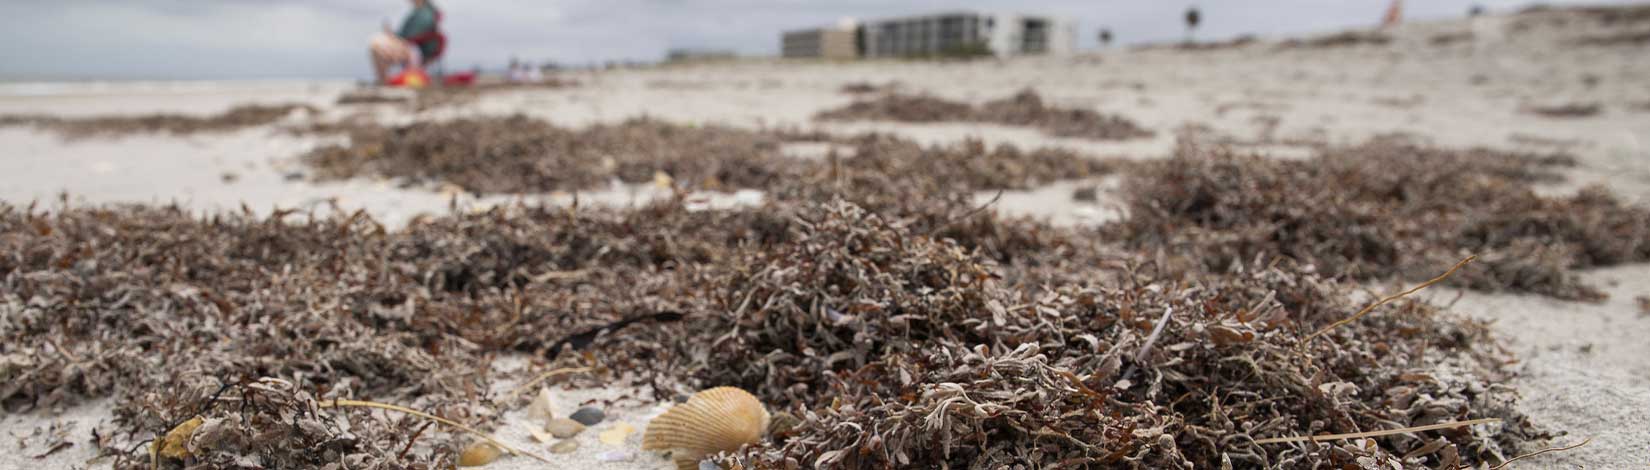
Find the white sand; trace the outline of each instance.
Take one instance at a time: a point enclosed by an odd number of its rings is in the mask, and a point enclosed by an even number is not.
[[[415,119],[439,119],[465,115],[523,113],[575,126],[647,115],[683,123],[719,123],[746,127],[813,126],[811,114],[852,100],[836,90],[846,82],[898,82],[907,89],[980,102],[1032,86],[1052,102],[1124,114],[1160,133],[1152,139],[1117,143],[1048,138],[1028,129],[951,124],[834,123],[820,127],[837,132],[885,131],[927,142],[953,142],[968,138],[1027,146],[1066,146],[1098,156],[1164,158],[1174,146],[1174,129],[1196,122],[1241,139],[1273,139],[1263,150],[1281,158],[1300,158],[1310,149],[1292,141],[1353,143],[1381,133],[1409,133],[1441,145],[1565,149],[1582,159],[1567,184],[1540,189],[1559,194],[1600,183],[1630,201],[1650,205],[1650,112],[1630,110],[1628,103],[1650,103],[1650,56],[1644,47],[1571,48],[1562,41],[1585,32],[1546,25],[1512,34],[1508,18],[1484,18],[1475,23],[1451,22],[1404,26],[1392,47],[1277,52],[1267,43],[1240,49],[1197,53],[1113,50],[1097,56],[951,64],[890,62],[838,63],[750,63],[572,74],[584,87],[492,93],[467,106],[429,110]],[[36,199],[49,206],[66,190],[78,203],[175,202],[204,211],[251,207],[326,207],[331,200],[346,211],[364,207],[392,227],[419,213],[444,211],[450,199],[433,188],[398,188],[388,180],[322,184],[285,180],[285,173],[305,170],[291,158],[320,141],[267,129],[187,137],[143,136],[71,142],[23,128],[0,129],[0,199],[16,204]],[[1595,438],[1586,449],[1520,461],[1518,468],[1639,468],[1650,463],[1650,320],[1638,313],[1632,298],[1650,294],[1650,265],[1634,265],[1587,273],[1590,279],[1613,280],[1610,300],[1601,304],[1563,302],[1539,297],[1466,292],[1453,310],[1489,320],[1521,360],[1522,375],[1512,383],[1525,395],[1521,407],[1542,425],[1568,434],[1554,444]],[[186,87],[134,86],[22,95],[0,88],[0,113],[33,112],[70,115],[167,111],[210,113],[244,102],[304,101],[325,107],[324,120],[357,112],[329,104],[347,84],[258,83]],[[0,432],[21,436],[54,420],[74,421],[75,447],[42,460],[27,459],[41,447],[0,453],[0,468],[62,469],[84,464],[91,456],[88,427],[107,417],[100,401],[53,416],[7,416],[0,420]],[[1080,183],[1064,183],[1040,190],[1005,193],[997,209],[1072,224],[1094,223],[1118,215],[1106,206],[1072,203],[1071,193]],[[665,463],[656,457],[601,467],[592,459],[600,426],[580,437],[584,451],[560,458],[567,468],[657,468]],[[1527,106],[1591,101],[1604,105],[1603,115],[1576,119],[1548,119],[1520,111]],[[1427,39],[1440,32],[1477,30],[1480,41],[1447,47],[1427,46]],[[622,205],[652,197],[647,187],[612,190],[595,199]],[[641,427],[655,408],[615,409],[615,418]],[[459,199],[460,207],[481,207],[513,198]],[[531,460],[505,460],[507,467],[538,468]],[[1442,288],[1429,294],[1440,303],[1456,293]],[[532,200],[567,201],[568,195],[530,195]],[[530,443],[525,433],[504,432],[511,442]],[[802,159],[823,150],[803,148],[792,152]],[[586,397],[619,391],[567,392]]]

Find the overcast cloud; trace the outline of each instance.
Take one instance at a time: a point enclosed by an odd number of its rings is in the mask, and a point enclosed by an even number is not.
[[[57,0],[52,1],[0,0],[0,15],[8,25],[0,30],[0,80],[95,79],[362,77],[369,75],[364,42],[384,22],[398,23],[409,7],[407,0]],[[443,27],[450,39],[448,67],[496,67],[512,58],[583,65],[609,60],[658,60],[668,48],[726,48],[748,55],[775,55],[781,30],[833,24],[843,17],[869,18],[958,9],[1046,14],[1075,18],[1080,27],[1081,48],[1093,48],[1099,27],[1109,27],[1121,43],[1136,43],[1182,38],[1181,12],[1194,2],[1149,0],[955,0],[435,0],[445,13]],[[1379,19],[1389,0],[1207,0],[1197,3],[1204,13],[1200,38],[1220,38],[1249,33],[1276,36],[1370,25]],[[1412,0],[1405,3],[1408,20],[1459,17],[1475,2],[1493,11],[1515,9],[1529,3],[1525,0]],[[1574,0],[1559,0],[1546,3],[1582,3]]]

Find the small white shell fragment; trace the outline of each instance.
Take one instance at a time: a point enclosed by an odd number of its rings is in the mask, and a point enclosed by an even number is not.
[[[633,460],[635,456],[632,452],[628,451],[616,450],[618,451],[609,451],[598,454],[598,460],[605,462],[621,462]]]
[[[547,425],[550,420],[554,417],[554,402],[549,388],[545,387],[540,389],[538,394],[530,404],[527,409],[528,418],[535,424],[541,427]]]

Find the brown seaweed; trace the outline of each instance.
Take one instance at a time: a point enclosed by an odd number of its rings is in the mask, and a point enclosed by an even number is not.
[[[1035,91],[1027,89],[1006,98],[990,101],[977,106],[922,94],[887,93],[872,99],[855,101],[843,107],[817,113],[816,120],[880,120],[923,123],[940,122],[980,122],[1037,128],[1052,136],[1085,138],[1100,140],[1122,140],[1151,137],[1154,133],[1143,128],[1133,121],[1121,116],[1101,113],[1090,109],[1047,106]]]
[[[393,128],[365,125],[310,129],[317,132],[344,130],[352,136],[347,144],[322,147],[303,157],[323,180],[373,175],[419,182],[447,182],[477,193],[529,193],[597,189],[617,181],[629,183],[651,182],[662,172],[681,188],[719,190],[750,188],[824,201],[814,185],[797,183],[860,179],[891,175],[923,175],[901,185],[864,184],[852,188],[859,197],[874,198],[895,190],[906,196],[1003,189],[1026,189],[1057,180],[1083,178],[1111,172],[1115,164],[1063,150],[1043,149],[1024,151],[1011,145],[989,147],[975,140],[951,145],[924,146],[886,134],[841,138],[816,133],[780,130],[754,131],[718,126],[684,126],[651,119],[639,119],[576,130],[557,127],[540,120],[518,116],[501,118],[480,118],[416,124]],[[830,142],[844,150],[820,159],[796,158],[781,153],[786,142]]]
[[[300,111],[310,114],[316,113],[317,109],[309,105],[295,104],[262,105],[253,104],[237,106],[217,114],[202,116],[168,113],[127,116],[67,117],[31,115],[12,115],[0,116],[0,126],[31,126],[55,132],[67,139],[80,139],[117,136],[146,133],[163,133],[173,135],[227,132],[270,124]]]
[[[1574,164],[1573,158],[1560,154],[1524,154],[1475,149],[1461,151],[1430,148],[1387,137],[1354,147],[1332,148],[1308,161],[1274,160],[1220,149],[1183,146],[1172,160],[1142,167],[1125,179],[1132,216],[1107,230],[1141,248],[1163,247],[1211,270],[1263,256],[1283,256],[1309,264],[1325,275],[1359,278],[1416,278],[1467,254],[1480,254],[1484,259],[1450,280],[1454,284],[1480,289],[1531,292],[1567,299],[1599,299],[1603,293],[1579,281],[1570,270],[1650,260],[1650,211],[1624,204],[1602,189],[1590,188],[1568,197],[1550,198],[1535,194],[1530,185],[1562,178],[1553,170]]]

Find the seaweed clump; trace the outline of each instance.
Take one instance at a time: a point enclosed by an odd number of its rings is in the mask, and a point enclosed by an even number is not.
[[[1533,106],[1526,108],[1526,112],[1549,118],[1581,118],[1599,115],[1602,111],[1602,106],[1596,103],[1569,103],[1544,106]]]
[[[1046,105],[1035,91],[1028,89],[1006,98],[990,101],[978,106],[926,95],[912,95],[897,93],[886,93],[873,99],[856,101],[841,108],[824,111],[816,115],[817,120],[881,120],[924,123],[937,122],[978,122],[1039,128],[1049,135],[1061,137],[1075,137],[1102,140],[1122,140],[1151,137],[1154,133],[1143,128],[1133,121],[1121,116],[1105,114],[1089,109],[1055,107]]]
[[[1146,468],[1193,468],[1231,463],[1257,467],[1374,464],[1386,466],[1448,465],[1504,461],[1504,448],[1529,437],[1529,423],[1510,407],[1515,394],[1494,384],[1506,374],[1484,326],[1456,319],[1419,302],[1404,302],[1310,342],[1302,338],[1357,310],[1343,285],[1305,273],[1286,262],[1245,265],[1244,269],[1179,276],[1137,264],[1127,271],[1095,268],[1087,272],[1093,284],[1031,285],[998,281],[999,266],[946,240],[907,231],[901,219],[885,219],[845,203],[834,203],[798,222],[793,244],[747,254],[721,274],[709,311],[691,323],[695,377],[705,384],[743,386],[800,418],[800,423],[763,445],[723,457],[724,466],[735,468],[996,468],[1060,463]],[[1433,424],[1478,417],[1500,418],[1506,425],[1491,431],[1456,430],[1435,435],[1371,440],[1358,445],[1329,443],[1255,444],[1256,439]]]
[[[389,128],[372,125],[345,126],[349,143],[318,148],[303,157],[323,180],[375,174],[415,182],[437,181],[455,184],[475,193],[530,193],[598,188],[615,182],[638,183],[655,181],[661,173],[682,189],[760,189],[793,198],[821,201],[830,199],[819,190],[824,183],[843,181],[859,202],[877,206],[900,199],[927,199],[930,195],[1001,189],[1025,189],[1056,180],[1088,177],[1111,172],[1117,164],[1058,149],[1022,150],[1011,145],[988,147],[978,141],[928,146],[884,134],[842,138],[816,133],[777,130],[755,131],[715,126],[683,126],[645,118],[573,131],[524,116],[421,123]],[[785,156],[782,146],[794,142],[828,142],[847,151],[833,152],[821,160]]]
[[[1394,41],[1391,36],[1381,32],[1351,30],[1330,35],[1307,39],[1292,39],[1286,40],[1279,44],[1278,49],[1324,49],[1357,46],[1384,46]]]
[[[484,430],[497,423],[500,402],[492,360],[506,354],[536,354],[556,365],[598,365],[596,383],[648,386],[660,401],[703,386],[741,385],[802,420],[769,443],[726,457],[750,468],[896,466],[987,467],[1067,461],[1158,468],[1233,462],[1284,466],[1359,462],[1498,462],[1507,447],[1529,436],[1499,381],[1504,360],[1483,329],[1417,302],[1399,302],[1307,344],[1300,339],[1355,310],[1345,287],[1284,262],[1247,264],[1242,270],[1179,273],[1079,242],[1064,230],[936,203],[909,203],[878,214],[847,202],[797,201],[756,209],[696,212],[674,202],[627,210],[513,208],[416,220],[405,230],[387,231],[362,214],[195,217],[174,208],[65,209],[53,214],[0,205],[1,260],[0,369],[9,384],[0,399],[8,411],[62,407],[90,397],[113,396],[116,415],[102,451],[116,457],[118,468],[148,468],[147,453],[133,445],[187,428],[191,447],[162,464],[303,467],[341,461],[363,467],[446,466],[465,439],[415,420],[329,407],[338,398],[398,403]],[[1387,437],[1354,446],[1326,443],[1252,444],[1256,438],[1379,429],[1484,417],[1504,419],[1504,426]],[[1077,259],[1058,277],[1028,276],[1058,259]]]
[[[635,119],[613,125],[598,125],[586,130],[569,130],[532,118],[517,116],[502,118],[478,118],[439,122],[423,122],[394,128],[364,127],[353,130],[350,144],[319,148],[304,157],[323,179],[371,174],[417,181],[445,181],[479,193],[538,192],[597,188],[616,180],[632,183],[653,181],[658,171],[698,188],[757,187],[788,177],[780,148],[785,136],[714,126],[691,128],[649,119]]]
[[[326,218],[300,223],[233,215],[200,220],[175,208],[72,209],[53,215],[0,205],[0,239],[9,255],[0,260],[0,272],[7,294],[0,303],[5,344],[0,368],[9,385],[0,391],[0,402],[8,412],[60,408],[90,397],[115,396],[116,443],[161,435],[198,415],[207,423],[196,432],[221,431],[226,447],[195,451],[195,462],[230,462],[250,452],[268,466],[305,466],[322,458],[351,460],[374,454],[407,434],[405,427],[352,427],[313,411],[315,399],[364,396],[403,400],[463,422],[494,416],[480,394],[490,381],[484,361],[472,353],[486,332],[458,317],[414,316],[409,303],[392,301],[419,293],[420,280],[382,258],[390,252],[381,227],[363,216]],[[117,467],[149,467],[145,460],[117,463]],[[124,450],[104,449],[122,460],[131,457]],[[427,451],[408,458],[435,458]]]
[[[174,135],[185,135],[199,133],[227,132],[274,123],[296,112],[316,113],[317,109],[312,106],[301,104],[278,104],[274,105],[250,104],[237,106],[214,115],[200,116],[168,113],[128,116],[103,116],[82,118],[30,115],[16,115],[0,116],[0,126],[31,126],[52,131],[68,139],[80,139],[148,133],[164,133]]]
[[[1601,189],[1588,188],[1571,197],[1546,198],[1532,191],[1531,185],[1561,178],[1554,170],[1575,164],[1567,155],[1520,154],[1478,149],[1460,151],[1429,148],[1387,137],[1352,147],[1329,149],[1311,160],[1291,161],[1236,154],[1228,150],[1184,146],[1168,161],[1138,166],[1126,179],[1131,217],[1106,229],[1133,246],[1146,249],[1166,248],[1205,269],[1217,269],[1261,257],[1282,256],[1303,262],[1332,277],[1426,279],[1437,267],[1470,254],[1481,254],[1482,260],[1449,280],[1452,284],[1478,289],[1530,292],[1566,299],[1596,300],[1604,295],[1569,272],[1574,269],[1650,260],[1650,211],[1627,205]]]

